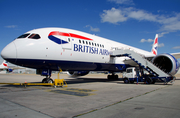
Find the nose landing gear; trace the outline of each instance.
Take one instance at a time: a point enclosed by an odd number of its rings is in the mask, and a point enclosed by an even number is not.
[[[53,79],[51,79],[51,74],[52,70],[48,69],[37,69],[36,74],[40,74],[41,76],[45,76],[47,77],[43,79],[42,82],[43,83],[54,83]]]
[[[49,78],[52,76],[45,76],[47,77],[43,79],[42,82],[43,83],[54,83],[53,79]]]

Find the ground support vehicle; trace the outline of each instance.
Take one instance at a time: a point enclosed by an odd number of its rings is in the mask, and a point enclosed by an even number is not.
[[[169,82],[173,82],[175,79],[175,77],[171,75],[164,70],[163,70],[154,64],[142,55],[139,54],[133,50],[127,49],[121,49],[119,50],[114,50],[116,51],[112,52],[111,57],[121,57],[126,56],[124,57],[129,57],[129,59],[133,60],[137,65],[136,64],[136,69],[132,70],[134,72],[129,72],[129,75],[126,77],[124,77],[124,82],[127,83],[134,83],[135,81],[139,82],[141,81],[149,84],[153,84],[154,83],[158,80],[159,80],[165,83],[166,85]],[[147,74],[143,72],[148,72],[148,74]],[[126,70],[126,74],[127,72],[129,70]],[[131,77],[128,77],[129,76]]]

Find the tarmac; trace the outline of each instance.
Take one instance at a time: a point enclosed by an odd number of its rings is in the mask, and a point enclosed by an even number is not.
[[[144,117],[149,118],[157,118],[161,117],[166,118],[180,118],[180,79],[178,78],[173,84],[169,83],[166,86],[162,83],[151,84],[149,85],[143,83],[135,84],[124,84],[123,81],[118,80],[116,81],[110,81],[106,79],[107,75],[103,74],[91,74],[78,78],[74,78],[68,77],[68,75],[63,74],[59,77],[66,80],[68,87],[60,87],[54,88],[50,86],[31,86],[23,87],[25,86],[4,85],[0,84],[0,118],[10,118],[14,117],[21,118],[32,118],[36,117],[41,118],[70,118],[74,117],[79,118],[90,118],[94,117],[101,118],[140,118]],[[37,83],[42,81],[43,77],[38,75],[28,74],[0,74],[0,83],[5,83],[9,82],[14,83],[35,82]],[[55,75],[51,77],[56,80],[57,76]]]

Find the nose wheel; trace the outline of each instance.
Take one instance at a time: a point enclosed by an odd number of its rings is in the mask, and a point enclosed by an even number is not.
[[[53,83],[54,82],[53,79],[49,78],[51,77],[47,77],[43,79],[42,82],[43,83]]]

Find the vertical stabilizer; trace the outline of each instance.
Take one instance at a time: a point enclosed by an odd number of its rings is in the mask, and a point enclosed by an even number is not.
[[[8,68],[8,62],[4,60],[2,64],[1,65],[2,67],[7,68]]]
[[[158,34],[156,34],[152,48],[151,52],[155,55],[157,55],[158,43]]]

